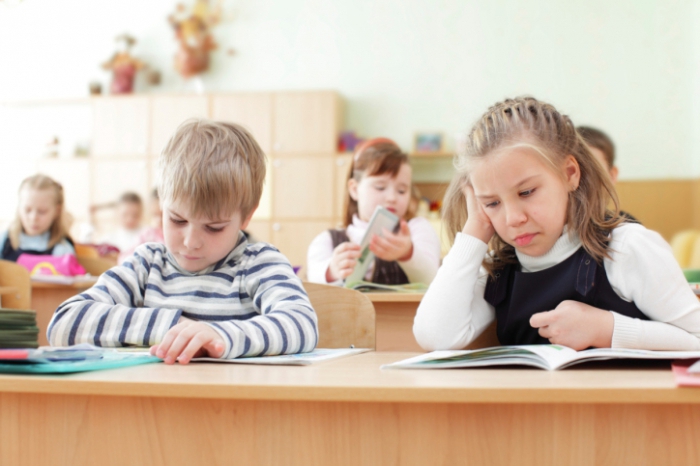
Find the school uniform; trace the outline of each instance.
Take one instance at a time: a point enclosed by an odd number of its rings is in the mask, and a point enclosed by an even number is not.
[[[610,257],[598,265],[585,251],[577,235],[564,232],[548,253],[537,257],[527,256],[516,251],[517,262],[498,271],[491,279],[481,265],[488,249],[487,245],[478,239],[460,232],[418,309],[414,324],[414,333],[420,345],[429,350],[464,348],[496,319],[498,337],[502,344],[548,343],[528,322],[534,313],[553,310],[563,300],[575,300],[612,312],[614,319],[612,347],[660,350],[700,350],[700,303],[691,290],[668,245],[660,235],[638,224],[626,223],[614,229],[610,236]]]
[[[54,245],[49,248],[50,233],[46,232],[40,235],[30,236],[20,232],[19,241],[19,247],[15,249],[12,245],[7,231],[0,233],[0,259],[13,261],[17,261],[21,254],[44,255],[48,255],[59,256],[67,254],[71,254],[75,255],[75,251],[72,241],[68,238],[63,238]]]
[[[440,260],[440,241],[428,220],[422,217],[415,217],[407,222],[413,245],[413,252],[411,258],[406,261],[384,261],[375,259],[370,265],[364,279],[371,282],[386,284],[424,283],[429,284],[436,275]],[[355,214],[352,224],[343,230],[328,230],[321,233],[313,240],[308,249],[307,262],[308,267],[307,276],[309,281],[319,283],[326,283],[326,272],[329,266],[334,249],[343,242],[349,241],[359,245],[369,225]],[[330,284],[341,285],[343,280],[338,280]]]

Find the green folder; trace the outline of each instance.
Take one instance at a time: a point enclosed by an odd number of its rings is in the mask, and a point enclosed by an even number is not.
[[[56,361],[35,363],[33,362],[10,362],[4,361],[0,362],[0,373],[29,374],[64,374],[125,367],[152,363],[161,362],[161,359],[149,354],[121,353],[117,352],[106,352],[101,357],[75,361]]]

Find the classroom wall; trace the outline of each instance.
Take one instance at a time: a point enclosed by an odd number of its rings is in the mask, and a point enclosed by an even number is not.
[[[337,88],[346,100],[346,125],[364,136],[389,135],[409,150],[415,130],[440,130],[450,142],[453,135],[466,129],[491,103],[508,96],[528,93],[551,102],[571,116],[577,124],[592,124],[607,130],[617,142],[622,181],[700,178],[700,132],[692,130],[700,125],[700,29],[700,6],[690,0],[602,0],[555,2],[548,0],[471,0],[225,0],[226,19],[214,32],[220,47],[214,54],[212,70],[202,81],[205,91]],[[0,101],[32,99],[58,99],[87,95],[87,82],[97,79],[107,84],[109,76],[98,67],[113,53],[115,36],[127,31],[139,39],[133,52],[163,72],[163,84],[147,92],[194,91],[196,84],[184,82],[170,67],[176,44],[165,17],[174,10],[175,0],[26,0],[10,8],[0,1],[0,57],[4,67],[0,77]],[[32,170],[29,159],[37,156],[51,132],[35,130],[23,137],[31,151],[6,151],[0,143],[0,162],[6,168],[11,160],[18,168],[0,173],[0,196],[11,199],[15,188],[6,184]],[[76,140],[86,131],[78,109],[78,116],[59,124],[75,126]],[[450,177],[450,163],[437,168],[434,178]]]

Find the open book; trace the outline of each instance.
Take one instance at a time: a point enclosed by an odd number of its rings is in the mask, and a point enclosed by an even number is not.
[[[383,366],[382,369],[432,369],[465,368],[506,365],[520,365],[531,366],[547,370],[559,370],[580,363],[590,361],[614,359],[693,359],[700,358],[700,351],[656,351],[629,349],[622,349],[600,348],[578,351],[559,345],[524,345],[522,346],[505,346],[493,347],[475,350],[437,351],[425,354]]]
[[[413,283],[401,285],[388,285],[375,283],[364,281],[357,281],[350,283],[346,283],[345,287],[363,292],[389,292],[412,293],[426,293],[428,286],[422,283]]]

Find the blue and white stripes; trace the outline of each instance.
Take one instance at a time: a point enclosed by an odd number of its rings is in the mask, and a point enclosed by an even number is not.
[[[301,284],[288,261],[277,249],[267,243],[246,243],[243,239],[230,254],[220,262],[200,272],[190,273],[180,268],[162,244],[150,243],[140,246],[131,258],[103,274],[92,288],[66,301],[58,307],[49,326],[48,336],[50,344],[58,346],[88,343],[107,347],[124,346],[148,346],[158,343],[181,316],[206,322],[220,333],[226,344],[225,358],[307,352],[315,348],[318,338],[316,315]]]

